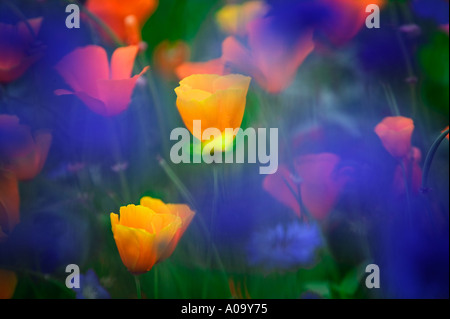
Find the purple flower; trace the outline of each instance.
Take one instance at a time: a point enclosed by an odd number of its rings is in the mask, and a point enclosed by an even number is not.
[[[72,288],[76,293],[76,299],[109,299],[110,296],[106,289],[102,287],[97,276],[93,270],[89,269],[84,276],[82,273],[80,276],[80,288]]]
[[[294,270],[298,268],[311,266],[314,264],[317,250],[323,245],[323,242],[319,228],[316,224],[303,224],[295,222],[286,226],[280,225],[262,232],[254,233],[249,244],[249,264],[253,266],[261,267],[265,272]]]

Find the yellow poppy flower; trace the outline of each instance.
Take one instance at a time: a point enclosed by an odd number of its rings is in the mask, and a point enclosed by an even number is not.
[[[179,240],[189,224],[194,214],[187,205],[177,205],[165,204],[159,200],[144,197],[141,201],[143,205],[129,205],[120,208],[120,219],[118,214],[111,213],[110,217],[111,221],[112,229],[118,250],[123,263],[132,274],[137,275],[147,272],[157,263],[169,257],[176,247]]]
[[[246,98],[251,79],[250,77],[237,74],[232,74],[223,76],[212,74],[196,74],[188,77],[180,81],[180,86],[175,89],[177,96],[177,107],[186,127],[195,137],[201,141],[210,141],[212,137],[203,135],[204,131],[209,128],[217,128],[223,135],[226,129],[236,129],[240,127],[244,114],[246,102]],[[201,120],[201,130],[194,130],[194,121]]]

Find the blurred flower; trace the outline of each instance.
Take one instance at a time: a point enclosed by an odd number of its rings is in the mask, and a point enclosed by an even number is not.
[[[137,30],[139,30],[139,40],[140,38],[140,30],[156,9],[158,5],[158,0],[130,0],[126,1],[120,0],[88,0],[86,4],[87,9],[98,17],[111,28],[117,37],[128,44],[135,44]]]
[[[306,30],[300,35],[296,39],[294,43],[286,43],[284,39],[280,38],[271,28],[271,22],[270,18],[256,19],[248,25],[248,48],[243,45],[234,37],[229,37],[224,40],[222,47],[222,59],[226,65],[230,64],[234,68],[241,72],[251,75],[257,82],[260,86],[270,93],[279,93],[288,87],[294,79],[300,66],[314,48],[313,35],[312,30]]]
[[[263,182],[263,188],[276,199],[293,210],[298,216],[302,216],[301,208],[299,202],[299,189],[301,196],[301,201],[314,219],[322,220],[327,217],[334,207],[339,199],[340,194],[349,179],[348,173],[350,169],[349,167],[339,167],[341,159],[336,155],[329,153],[321,153],[319,154],[310,154],[297,157],[294,164],[295,173],[290,172],[286,166],[280,166],[278,170],[275,174],[267,176]]]
[[[325,36],[333,45],[341,45],[345,44],[355,36],[364,25],[367,16],[366,9],[367,5],[374,4],[383,7],[386,2],[385,0],[279,0],[267,0],[271,8],[267,16],[273,18],[272,29],[287,41],[293,41],[307,29],[314,28],[316,35]]]
[[[301,267],[307,267],[312,266],[315,261],[317,251],[323,244],[320,231],[316,224],[303,224],[295,222],[286,226],[280,225],[262,232],[255,232],[252,236],[248,246],[249,258],[250,265],[261,267],[265,272],[295,270]]]
[[[268,9],[267,5],[261,1],[249,1],[242,4],[234,4],[226,5],[216,13],[216,20],[221,30],[225,33],[229,35],[244,36],[246,33],[246,28],[248,23],[257,18],[263,17],[267,13]]]
[[[4,167],[13,172],[20,181],[33,179],[42,169],[45,163],[52,141],[52,136],[49,132],[42,130],[35,133],[33,137],[28,126],[19,124],[19,120],[16,116],[6,115],[0,115],[0,157],[4,162]]]
[[[80,288],[72,288],[76,293],[76,299],[109,299],[110,295],[106,289],[102,287],[96,274],[91,268],[84,274],[80,274]]]
[[[322,30],[333,44],[338,45],[345,44],[355,36],[365,24],[366,18],[370,14],[366,12],[366,7],[371,4],[375,4],[381,8],[385,5],[386,0],[321,0],[332,12],[332,19],[328,20],[322,27]]]
[[[449,24],[445,24],[447,25],[442,25],[441,28],[442,32],[443,31],[449,35]]]
[[[395,116],[393,117],[387,117],[383,119],[383,121],[378,124],[375,129],[375,133],[379,136],[385,149],[395,158],[402,158],[407,157],[411,150],[411,139],[414,129],[414,123],[412,119],[400,116]]]
[[[175,73],[176,68],[183,64],[185,62],[189,60],[190,54],[190,49],[187,43],[183,41],[179,40],[174,42],[169,42],[168,40],[164,40],[154,49],[153,58],[155,67],[164,77],[168,79],[172,79]]]
[[[120,220],[117,214],[111,213],[111,222],[113,234],[122,260],[124,264],[131,273],[136,275],[144,273],[148,271],[158,262],[162,261],[170,256],[175,248],[181,236],[187,227],[194,213],[185,205],[167,205],[158,200],[145,197],[140,201],[147,206],[137,205],[129,205],[120,209]]]
[[[17,275],[13,272],[8,270],[0,269],[0,299],[10,299],[13,297],[17,284]]]
[[[403,170],[403,166],[406,171],[406,177],[408,181],[411,185],[413,194],[418,195],[421,187],[422,181],[422,170],[420,164],[422,158],[422,154],[420,150],[416,147],[412,147],[412,150],[409,155],[402,159],[403,165],[398,164],[395,171],[393,184],[394,190],[397,194],[406,194],[405,178]]]
[[[206,74],[200,75],[191,75],[180,82],[180,86],[175,89],[177,96],[177,107],[185,125],[194,136],[201,141],[203,141],[203,131],[209,128],[218,128],[223,134],[227,128],[235,129],[240,127],[244,114],[246,103],[246,98],[251,79],[252,78],[237,74],[223,76]],[[195,120],[201,120],[202,132],[197,132],[192,128]]]
[[[19,195],[18,182],[16,177],[13,172],[6,170],[0,168],[0,242],[6,239],[7,234],[9,234],[20,221],[20,216],[19,212],[20,202]]]
[[[21,21],[15,25],[5,24],[0,22],[0,83],[8,83],[14,81],[24,74],[27,69],[40,58],[40,51],[33,49],[34,38],[39,31],[42,22],[42,18],[27,19],[27,23]]]
[[[192,75],[199,74],[212,74],[223,75],[227,74],[225,65],[221,58],[217,58],[219,59],[215,59],[205,62],[185,62],[178,66],[175,70],[177,77],[181,80]]]
[[[56,66],[57,70],[73,91],[63,90],[56,90],[55,94],[59,95],[74,94],[90,108],[94,112],[104,116],[114,116],[126,110],[131,102],[131,97],[138,78],[147,71],[148,67],[145,67],[140,74],[131,77],[133,66],[138,50],[137,46],[120,47],[114,51],[109,65],[106,51],[101,46],[90,45],[85,47],[76,49],[64,57]]]

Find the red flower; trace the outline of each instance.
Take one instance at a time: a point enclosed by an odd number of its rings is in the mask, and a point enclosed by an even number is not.
[[[351,168],[339,168],[340,159],[337,155],[329,153],[322,153],[299,156],[295,161],[294,165],[295,173],[290,172],[285,166],[280,166],[277,172],[273,175],[269,175],[264,179],[263,188],[279,201],[294,210],[297,215],[301,217],[301,208],[299,204],[298,194],[300,189],[302,203],[315,219],[321,220],[325,219],[335,206],[339,198],[341,192],[349,178],[346,172]]]
[[[14,173],[17,179],[21,181],[33,179],[42,169],[45,163],[52,140],[52,135],[46,131],[37,131],[33,136],[30,131],[29,127],[19,124],[19,120],[16,116],[4,115],[0,115],[0,154],[4,161],[4,167]]]
[[[382,122],[377,125],[374,132],[378,135],[381,140],[384,147],[393,157],[401,159],[409,155],[411,151],[411,139],[414,129],[414,124],[412,119],[400,116],[393,117],[388,117],[384,118]]]
[[[106,51],[101,46],[90,45],[83,48],[78,48],[64,57],[56,66],[57,70],[73,91],[61,90],[55,90],[56,95],[74,94],[88,106],[93,111],[104,116],[114,116],[126,110],[131,102],[132,93],[138,79],[149,67],[145,67],[140,74],[131,77],[133,66],[138,50],[137,46],[122,47],[115,50],[111,59],[111,65],[109,65]]]
[[[88,0],[86,4],[87,9],[100,18],[104,23],[110,27],[117,37],[128,44],[133,45],[138,44],[137,41],[140,41],[140,30],[156,9],[158,5],[158,0],[153,0]]]
[[[35,35],[38,33],[42,22],[42,18],[27,19],[28,25],[23,22],[20,22],[15,25],[0,23],[0,83],[9,83],[21,77],[31,65],[39,59],[40,55],[38,51],[34,50],[34,53],[30,53],[34,42],[33,35],[28,27],[29,26]]]

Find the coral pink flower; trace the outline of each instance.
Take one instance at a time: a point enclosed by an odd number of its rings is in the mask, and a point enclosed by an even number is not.
[[[105,49],[99,46],[90,45],[85,47],[77,49],[67,55],[56,65],[56,69],[73,91],[63,90],[56,90],[55,94],[59,95],[74,94],[82,101],[93,111],[104,116],[114,116],[126,110],[131,102],[132,93],[138,79],[149,67],[145,67],[140,74],[131,77],[134,63],[138,50],[138,46],[132,46],[122,47],[115,50],[112,56],[110,66]]]
[[[400,116],[396,116],[392,117],[387,117],[383,119],[383,121],[378,124],[375,129],[375,133],[379,136],[385,149],[395,158],[403,158],[409,155],[411,148],[411,139],[414,129],[414,123],[412,119]]]
[[[350,178],[346,172],[350,169],[349,167],[339,168],[340,159],[337,155],[329,153],[320,153],[300,156],[296,159],[294,165],[295,173],[290,172],[285,166],[280,166],[277,172],[273,175],[269,175],[264,179],[263,188],[268,192],[276,199],[293,210],[299,216],[301,216],[301,209],[298,198],[299,190],[303,204],[315,219],[321,220],[325,219],[335,206],[344,187]]]
[[[9,83],[21,77],[31,65],[39,59],[40,55],[39,51],[31,50],[34,40],[33,35],[28,27],[29,26],[35,35],[38,33],[42,22],[42,18],[27,19],[28,25],[23,22],[20,22],[15,25],[0,23],[0,83]],[[32,51],[35,53],[30,53]]]

